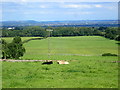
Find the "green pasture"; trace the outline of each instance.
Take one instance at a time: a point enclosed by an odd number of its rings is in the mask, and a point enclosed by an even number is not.
[[[24,44],[24,46],[26,49],[26,53],[23,58],[24,59],[50,59],[54,60],[53,59],[57,60],[61,59],[70,60],[74,57],[77,57],[76,59],[80,59],[78,57],[81,56],[100,56],[104,53],[111,53],[118,54],[118,48],[117,41],[107,39],[103,37],[95,36],[81,36],[79,37],[53,37],[45,39],[39,40],[33,40],[29,42]],[[50,57],[47,55],[51,54]]]
[[[6,88],[117,88],[118,86],[118,63],[112,63],[110,62],[118,59],[115,57],[107,57],[93,56],[87,57],[83,56],[79,56],[80,60],[77,60],[69,61],[70,64],[68,65],[60,65],[55,62],[51,65],[41,65],[42,62],[3,62],[3,87]]]
[[[119,57],[113,56],[101,56],[101,54],[105,53],[109,53],[118,54],[118,48],[117,41],[107,39],[103,37],[97,36],[81,36],[79,37],[51,37],[46,39],[38,40],[32,40],[26,43],[24,43],[24,47],[26,48],[26,52],[24,56],[20,58],[22,59],[45,60],[51,59],[52,60],[65,60],[69,62],[71,64],[65,65],[58,65],[56,61],[51,65],[42,65],[42,62],[3,62],[2,69],[3,70],[2,77],[3,80],[2,83],[3,88],[117,88],[118,86],[118,63],[113,63],[113,61],[117,61]],[[23,37],[22,40],[26,40],[31,38],[30,37]]]
[[[13,37],[2,37],[2,39],[4,39],[9,43],[12,41]],[[22,41],[23,41],[34,38],[41,38],[39,37],[21,37]]]

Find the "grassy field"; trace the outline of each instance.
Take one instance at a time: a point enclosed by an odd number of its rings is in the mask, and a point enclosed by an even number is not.
[[[67,65],[60,65],[55,62],[51,65],[41,65],[42,62],[3,62],[3,88],[117,88],[118,86],[118,63],[111,63],[111,61],[117,61],[118,59],[117,57],[111,56],[102,57],[101,54],[106,53],[110,53],[117,54],[118,52],[117,42],[113,40],[106,39],[102,37],[96,36],[82,36],[80,37],[53,37],[49,38],[40,40],[33,40],[28,42],[23,45],[26,49],[26,54],[20,59],[28,59],[49,60],[47,59],[56,60],[66,60],[71,64]],[[50,57],[48,57],[48,53],[49,51],[51,53]],[[25,40],[25,37],[21,39]],[[50,50],[48,51],[48,50],[48,45]],[[48,44],[48,39],[50,43]]]
[[[12,41],[13,37],[2,37],[2,39],[4,39],[9,43]],[[39,37],[21,37],[22,41],[23,41],[33,38],[41,38]]]
[[[104,53],[112,53],[117,54],[118,52],[118,48],[117,44],[114,43],[118,43],[117,42],[113,40],[109,40],[105,38],[97,36],[82,36],[80,37],[52,37],[50,38],[39,40],[34,40],[24,44],[24,47],[25,45],[27,51],[26,52],[26,53],[23,58],[24,59],[53,59],[51,60],[55,59],[60,60],[58,59],[67,60],[71,60],[75,58],[72,58],[77,56],[77,59],[79,59],[78,56],[99,56],[103,54]],[[50,51],[50,58],[48,58],[48,54]],[[49,46],[48,44],[48,40],[49,39]],[[48,48],[49,47],[49,50]]]

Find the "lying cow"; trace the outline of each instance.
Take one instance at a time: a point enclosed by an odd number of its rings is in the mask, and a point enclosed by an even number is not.
[[[53,64],[53,61],[48,61],[41,63],[44,64],[49,64],[47,65],[52,64]]]
[[[65,61],[57,61],[58,64],[69,64],[69,62]]]

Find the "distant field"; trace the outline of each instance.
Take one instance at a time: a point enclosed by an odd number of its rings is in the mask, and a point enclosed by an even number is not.
[[[106,57],[101,56],[101,54],[106,53],[110,53],[117,54],[118,52],[118,47],[116,43],[118,43],[116,41],[97,36],[82,36],[78,37],[53,37],[49,38],[40,40],[33,40],[28,42],[23,45],[26,49],[26,54],[20,59],[28,59],[49,60],[47,59],[56,60],[66,60],[71,64],[67,65],[60,65],[55,62],[51,65],[41,65],[42,62],[3,62],[3,83],[2,81],[3,88],[117,88],[118,86],[118,63],[112,63],[112,61],[117,61],[119,57],[111,56],[104,56]],[[30,37],[28,38],[24,38],[23,36],[22,40],[30,39]],[[48,56],[48,52],[51,54],[49,58]],[[48,39],[50,43],[48,45]],[[50,50],[48,51],[48,46]]]
[[[65,60],[70,60],[73,58],[71,57],[76,57],[76,55],[78,60],[79,58],[77,57],[82,56],[100,56],[104,53],[112,53],[117,54],[118,52],[118,48],[117,41],[107,39],[103,37],[95,36],[82,36],[80,37],[52,37],[50,38],[39,40],[33,40],[29,42],[24,44],[24,46],[26,49],[26,53],[23,58],[23,59],[57,59],[59,60],[63,59],[61,60],[67,59]],[[48,58],[48,55],[49,51],[51,55],[50,58]],[[49,39],[49,43],[48,45],[48,40]]]
[[[14,37],[2,37],[3,40],[4,38],[7,42],[11,42],[13,38]],[[22,41],[23,41],[33,38],[41,38],[39,37],[21,37]]]

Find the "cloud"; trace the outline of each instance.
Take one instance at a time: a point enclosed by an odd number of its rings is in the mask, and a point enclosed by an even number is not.
[[[22,2],[26,2],[26,0],[21,0]]]
[[[43,15],[52,14],[55,12],[51,11],[41,11],[39,12],[35,10],[34,11],[30,10],[28,12],[28,10],[22,13],[25,15],[40,15],[45,14]]]
[[[80,5],[74,4],[70,4],[68,5],[64,5],[61,7],[68,8],[91,8],[91,5],[82,5],[78,4]]]
[[[98,8],[104,7],[101,5],[93,5]]]
[[[47,8],[47,6],[45,5],[41,5],[38,7],[43,8]]]
[[[93,14],[93,12],[80,12],[83,14]]]
[[[71,4],[67,5],[63,5],[62,7],[67,8],[102,8],[103,6],[99,4],[90,4],[92,5],[88,4]]]
[[[93,12],[85,11],[82,11],[78,12],[64,12],[64,14],[75,15],[79,15],[83,14],[84,15],[93,14]]]

